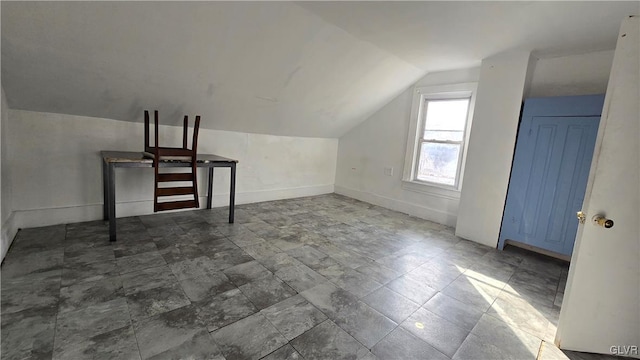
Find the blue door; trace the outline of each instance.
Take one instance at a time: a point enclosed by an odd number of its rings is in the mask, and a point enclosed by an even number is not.
[[[502,250],[506,240],[515,241],[565,255],[571,255],[577,230],[576,212],[581,209],[586,188],[604,97],[603,95],[527,99],[524,105],[520,127],[518,134],[511,175],[498,246]]]

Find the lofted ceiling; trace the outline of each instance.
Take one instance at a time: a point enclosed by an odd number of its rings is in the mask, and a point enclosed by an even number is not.
[[[272,2],[15,2],[1,1],[1,47],[2,83],[10,108],[142,122],[143,109],[159,109],[163,124],[178,124],[183,114],[202,115],[202,128],[293,136],[338,137],[365,119],[428,72],[475,66],[484,58],[508,49],[523,48],[542,56],[554,56],[614,48],[618,29],[623,17],[640,13],[640,2]]]

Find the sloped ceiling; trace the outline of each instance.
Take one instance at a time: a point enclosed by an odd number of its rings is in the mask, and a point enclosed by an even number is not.
[[[371,3],[346,1],[342,2],[299,2],[301,6],[319,15],[324,19],[344,29],[357,38],[368,41],[416,66],[428,71],[447,70],[472,66],[482,59],[507,50],[519,48],[533,51],[535,55],[543,57],[558,56],[613,49],[623,17],[640,13],[640,1],[615,2],[617,1],[445,1],[389,2]]]
[[[499,2],[192,2],[2,2],[2,83],[10,108],[136,121],[142,121],[143,109],[159,109],[163,124],[177,124],[183,114],[202,115],[202,128],[293,136],[338,137],[363,120],[428,72],[478,65],[482,58],[515,47],[523,47],[544,54],[574,53],[613,48],[619,24],[624,16],[638,13],[639,2]]]

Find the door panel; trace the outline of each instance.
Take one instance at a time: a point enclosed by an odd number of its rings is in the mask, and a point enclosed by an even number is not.
[[[585,189],[599,122],[599,116],[523,116],[518,136],[512,171],[499,242],[499,249],[503,248],[505,240],[513,240],[565,255],[571,255],[577,227],[574,215],[580,208]]]
[[[515,189],[518,202],[523,209],[518,218],[515,212],[512,219],[520,223],[520,233],[527,238],[535,237],[535,224],[541,223],[539,217],[542,198],[539,198],[540,190],[544,188],[548,177],[549,165],[552,153],[554,140],[557,128],[554,123],[549,126],[541,125],[535,131],[529,130],[527,137],[527,148],[533,147],[533,151],[526,151],[526,156],[522,165],[522,171],[518,171],[520,178],[527,183],[526,187],[521,189],[525,191],[524,198],[520,193],[519,189]],[[527,166],[526,162],[531,162],[531,167]]]

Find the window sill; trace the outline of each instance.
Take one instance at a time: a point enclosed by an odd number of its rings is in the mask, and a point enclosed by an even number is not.
[[[460,191],[450,188],[446,188],[420,182],[414,181],[402,180],[402,188],[405,190],[416,192],[439,197],[447,199],[458,200],[460,197]]]

